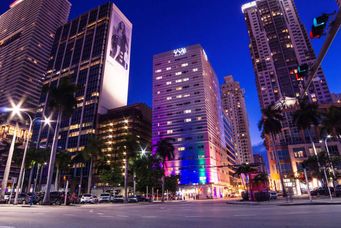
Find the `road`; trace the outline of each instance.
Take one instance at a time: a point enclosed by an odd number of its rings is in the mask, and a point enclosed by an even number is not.
[[[341,227],[341,205],[278,206],[274,205],[263,205],[259,206],[243,205],[229,205],[221,201],[207,201],[205,202],[186,202],[159,204],[152,204],[142,205],[138,204],[120,205],[113,204],[99,205],[70,206],[66,207],[50,206],[16,207],[0,206],[0,228],[34,228],[38,227],[61,228],[75,227],[84,228],[100,228],[111,227],[124,228],[128,227],[149,228],[175,228],[179,227],[192,228],[210,227],[208,228],[231,227],[299,227]]]

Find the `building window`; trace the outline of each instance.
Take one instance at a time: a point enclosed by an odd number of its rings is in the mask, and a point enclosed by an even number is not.
[[[160,69],[159,69],[155,71],[155,73],[159,73],[163,71]]]
[[[185,63],[180,66],[184,67],[188,66],[188,63]]]
[[[184,113],[187,114],[191,113],[191,110],[185,110]]]
[[[176,72],[175,75],[178,76],[182,74],[182,72]]]
[[[198,68],[195,68],[191,71],[196,72],[198,71]]]
[[[188,123],[186,122],[191,122],[193,120],[190,118],[188,118],[183,121],[185,122]]]
[[[161,80],[162,78],[162,76],[158,76],[160,77],[156,77],[156,80]]]

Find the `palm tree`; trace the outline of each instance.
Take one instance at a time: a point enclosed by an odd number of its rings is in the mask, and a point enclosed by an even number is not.
[[[326,112],[322,112],[322,122],[321,120],[322,126],[322,132],[323,132],[328,135],[330,135],[336,138],[339,138],[341,133],[341,107],[331,106]]]
[[[91,189],[93,172],[94,161],[99,157],[101,157],[102,153],[101,148],[103,144],[104,143],[95,136],[92,136],[88,138],[88,143],[83,152],[81,153],[85,153],[87,158],[90,158],[90,164],[88,176],[88,180],[87,193],[91,193]]]
[[[257,171],[257,169],[249,164],[243,164],[238,166],[234,174],[234,176],[237,176],[241,178],[242,180],[242,182],[247,193],[247,196],[249,191],[249,186],[250,174]],[[246,176],[245,177],[245,181],[243,181],[242,175]]]
[[[158,143],[156,145],[156,155],[159,159],[162,165],[163,172],[162,173],[162,202],[164,202],[165,182],[165,174],[166,170],[165,169],[167,160],[168,161],[174,160],[174,151],[175,149],[172,143],[175,140],[171,138],[165,138],[158,141]]]
[[[138,153],[139,150],[141,150],[141,146],[139,142],[139,140],[135,135],[129,134],[128,134],[126,138],[121,142],[117,144],[116,143],[117,149],[118,152],[123,155],[124,159],[125,167],[124,184],[125,192],[125,201],[127,204],[128,200],[128,178],[129,162],[132,163]]]
[[[262,138],[266,138],[264,137],[269,136],[272,143],[273,151],[272,151],[274,155],[279,174],[282,187],[283,195],[285,198],[286,194],[287,196],[283,178],[283,172],[282,174],[280,163],[277,154],[276,144],[275,139],[276,141],[276,135],[280,134],[282,130],[282,126],[281,121],[285,120],[282,114],[282,110],[278,109],[275,108],[274,105],[270,105],[266,108],[262,110],[262,119],[259,121],[258,126],[259,129],[262,133]]]
[[[60,173],[68,169],[70,165],[71,161],[71,157],[69,152],[65,151],[58,151],[56,155],[56,167],[55,184],[55,190],[58,191],[59,187]]]
[[[265,184],[269,182],[268,177],[269,176],[265,173],[260,173],[254,177],[253,182],[257,185],[265,183],[263,184]]]
[[[48,90],[48,101],[47,103],[49,108],[57,114],[57,118],[54,131],[53,143],[52,144],[49,165],[47,181],[47,185],[44,197],[43,203],[48,204],[50,200],[50,193],[53,174],[54,170],[57,146],[58,142],[59,131],[62,117],[67,117],[71,115],[76,105],[75,93],[77,89],[74,85],[69,82],[69,80],[64,78],[59,81],[59,85],[56,87],[51,86]]]
[[[82,186],[83,180],[83,171],[86,164],[90,159],[90,158],[87,153],[83,153],[83,151],[79,151],[81,152],[77,152],[77,153],[72,159],[72,161],[71,161],[74,166],[75,170],[76,169],[78,165],[80,168],[80,177],[79,182],[78,195],[82,194],[81,193]]]

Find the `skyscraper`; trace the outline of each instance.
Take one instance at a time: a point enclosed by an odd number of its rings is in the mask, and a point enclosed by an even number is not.
[[[174,145],[176,149],[175,154],[175,160],[167,162],[166,170],[166,174],[180,175],[180,184],[185,192],[197,194],[201,197],[208,197],[206,196],[218,197],[223,194],[224,189],[230,182],[232,171],[227,167],[219,167],[233,164],[232,158],[228,160],[229,154],[235,155],[230,146],[228,150],[226,144],[231,145],[233,142],[224,142],[231,138],[225,136],[225,130],[228,125],[224,124],[224,120],[221,107],[221,101],[218,80],[203,48],[199,44],[187,47],[178,49],[155,55],[153,61],[153,128],[152,139],[154,146],[160,139],[167,138],[172,138],[175,140]]]
[[[71,6],[68,0],[16,0],[4,14],[0,15],[0,107],[11,107],[10,98],[16,104],[25,99],[23,106],[29,108],[37,108],[41,91],[42,79],[46,72],[49,56],[57,28],[64,24],[67,20]]]
[[[249,46],[255,73],[256,73],[256,83],[261,107],[265,108],[285,97],[298,97],[301,90],[301,81],[295,77],[298,66],[304,64],[313,64],[316,58],[305,28],[301,22],[294,4],[293,0],[257,0],[241,6],[244,14],[250,38],[250,42]],[[282,124],[283,129],[281,133],[277,135],[276,139],[271,140],[267,137],[268,156],[271,175],[272,178],[277,180],[279,189],[278,173],[287,174],[294,172],[295,170],[290,161],[290,157],[293,157],[297,150],[306,150],[302,154],[309,155],[313,154],[312,150],[306,142],[307,137],[295,127],[292,118],[292,114],[293,110],[288,109],[283,111],[284,120]],[[315,102],[321,104],[327,104],[332,102],[332,98],[324,74],[320,68],[314,80],[308,91],[308,95],[311,102]],[[314,140],[318,142],[318,134],[313,135]],[[300,191],[299,187],[296,183],[297,190]]]
[[[244,95],[245,91],[241,88],[239,82],[234,81],[233,76],[225,76],[225,82],[222,86],[221,91],[222,103],[222,107],[224,112],[228,117],[231,122],[234,134],[235,142],[235,148],[238,155],[238,161],[240,164],[247,163],[252,163],[253,159],[252,154],[252,149],[250,136],[249,129],[249,125]]]
[[[0,16],[0,107],[11,107],[12,103],[16,105],[21,104],[22,107],[29,108],[34,112],[38,106],[42,83],[42,79],[45,75],[50,53],[56,30],[67,21],[71,5],[68,0],[16,0],[11,4],[9,9]],[[6,123],[6,118],[0,119],[0,140],[8,138],[16,131],[15,124]],[[8,155],[8,149],[0,148],[0,179],[2,179]],[[19,130],[17,134],[20,141],[31,136],[27,132],[28,127],[24,126],[20,120]],[[10,177],[18,176],[18,170],[13,163],[10,175]]]
[[[341,6],[341,0],[337,0],[337,3],[340,8]]]
[[[95,134],[97,126],[99,114],[105,114],[108,110],[124,106],[127,104],[131,46],[132,25],[119,9],[112,3],[108,3],[97,7],[64,25],[58,29],[53,46],[44,83],[47,87],[56,86],[62,78],[68,78],[79,87],[76,95],[77,103],[77,107],[70,118],[67,117],[62,120],[59,135],[58,148],[66,149],[70,152],[81,151],[87,143],[87,139],[89,135]],[[50,145],[52,140],[52,128],[43,128],[42,125],[36,125],[34,131],[34,140],[44,145]],[[51,115],[46,105],[48,93],[43,93],[41,97],[38,117],[45,113],[46,117]]]

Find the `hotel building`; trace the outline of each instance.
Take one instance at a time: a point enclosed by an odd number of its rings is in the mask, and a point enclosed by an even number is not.
[[[250,39],[249,47],[256,77],[255,77],[261,108],[265,108],[285,97],[298,97],[302,86],[302,81],[296,79],[295,74],[299,65],[306,64],[312,65],[316,59],[314,52],[306,31],[298,15],[296,7],[293,0],[256,0],[242,6],[242,12],[244,13]],[[297,158],[304,159],[314,154],[309,139],[308,135],[296,128],[292,118],[293,109],[283,109],[284,120],[282,124],[283,129],[275,141],[275,149],[268,136],[266,140],[271,177],[276,183],[277,189],[281,189],[278,174],[280,172],[285,176],[297,173],[299,163],[292,162],[292,158]],[[313,102],[323,105],[332,103],[332,98],[322,69],[319,69],[317,75],[308,91],[309,99]],[[300,194],[301,189],[300,184],[296,180],[285,179],[286,187],[293,187],[295,193]],[[312,130],[314,140],[317,145],[319,151],[325,147],[319,143],[319,134]],[[279,165],[275,164],[277,159]]]
[[[61,79],[66,78],[79,87],[76,93],[77,105],[71,117],[63,117],[59,133],[58,147],[72,152],[81,151],[87,144],[87,140],[89,135],[95,134],[98,123],[99,114],[104,114],[112,109],[127,105],[129,75],[131,46],[132,25],[120,10],[112,3],[108,3],[97,7],[71,21],[58,29],[55,37],[44,83],[48,87],[57,86]],[[34,127],[34,133],[33,137],[39,144],[48,146],[52,144],[53,132],[52,128],[43,128],[41,124]],[[45,115],[50,117],[51,113],[47,106],[48,93],[42,93],[38,112],[38,116]]]
[[[224,193],[224,188],[226,189],[232,181],[232,171],[229,165],[233,165],[235,161],[235,157],[233,149],[233,142],[226,142],[226,140],[231,140],[231,136],[227,137],[226,134],[231,131],[222,112],[219,84],[215,73],[203,48],[199,44],[187,47],[178,49],[155,55],[153,61],[153,106],[152,139],[153,145],[163,138],[173,138],[175,149],[175,159],[166,163],[166,175],[180,175],[180,184],[184,194],[194,194],[204,198],[209,197],[221,197]]]
[[[107,160],[113,163],[119,161],[119,163],[123,155],[119,155],[116,146],[119,143],[125,142],[128,134],[133,135],[138,139],[141,146],[141,150],[150,151],[151,146],[152,134],[152,112],[151,108],[144,104],[134,104],[110,110],[105,114],[99,116],[98,135],[99,139],[106,145],[102,148],[102,152],[109,156]]]
[[[235,140],[234,141],[239,164],[252,163],[253,161],[251,141],[250,136],[249,129],[249,125],[244,95],[245,93],[244,89],[241,88],[239,82],[234,81],[233,76],[228,76],[224,78],[224,83],[221,88],[222,107],[225,114],[229,119],[231,123],[233,130]]]

